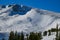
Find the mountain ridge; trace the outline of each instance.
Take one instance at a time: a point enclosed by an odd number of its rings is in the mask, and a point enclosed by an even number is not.
[[[56,27],[56,24],[59,24],[60,25],[60,22],[59,21],[60,21],[60,14],[59,13],[52,12],[47,10],[43,10],[44,9],[30,8],[30,7],[27,7],[25,6],[25,8],[24,7],[22,8],[18,5],[17,8],[14,6],[16,9],[14,12],[12,8],[13,8],[13,6],[8,7],[8,6],[7,7],[0,10],[0,30],[1,30],[0,32],[10,32],[10,31],[17,31],[18,32],[24,31],[24,32],[31,32],[34,31],[34,32],[38,32],[38,31],[45,31],[45,30],[48,30],[48,29],[55,28]],[[20,12],[24,13],[23,15],[20,14]],[[21,11],[21,10],[24,10],[24,11]],[[19,8],[17,9],[17,8]],[[19,10],[18,10],[19,9]],[[25,9],[25,10],[24,9]],[[27,10],[27,11],[26,10]],[[12,11],[13,11],[13,12]],[[12,13],[12,14],[11,13]],[[15,14],[16,13],[16,14]],[[11,15],[10,14],[11,14]],[[53,27],[52,27],[53,26]]]

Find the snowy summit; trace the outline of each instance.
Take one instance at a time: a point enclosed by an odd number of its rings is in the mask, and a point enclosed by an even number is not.
[[[19,5],[15,4],[17,5],[10,5],[4,6],[6,5],[0,5],[0,32],[7,32],[14,31],[21,32],[22,31],[27,33],[28,32],[32,32],[33,31],[34,32],[43,31],[53,28],[55,28],[57,23],[60,25],[60,13],[56,13],[51,11],[40,9],[29,7],[23,5]]]

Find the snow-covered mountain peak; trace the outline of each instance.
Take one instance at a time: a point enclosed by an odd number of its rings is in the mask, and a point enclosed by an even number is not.
[[[57,23],[60,24],[59,20],[60,21],[60,14],[59,13],[52,12],[47,10],[40,9],[40,10],[36,8],[31,8],[31,7],[28,7],[23,5],[7,5],[5,9],[5,6],[2,9],[0,9],[0,32],[10,32],[10,31],[18,31],[18,32],[24,31],[24,32],[31,32],[34,31],[34,32],[38,32],[38,31],[45,31],[45,30],[48,30],[48,29],[55,28]],[[1,8],[1,7],[0,8]]]
[[[23,15],[26,14],[30,9],[31,11],[31,7],[29,7],[22,5],[15,4],[13,5],[6,5],[8,6],[2,5],[0,7],[0,14],[3,13],[5,13],[9,11],[11,13],[9,14],[10,16],[14,15],[18,13],[19,15]]]

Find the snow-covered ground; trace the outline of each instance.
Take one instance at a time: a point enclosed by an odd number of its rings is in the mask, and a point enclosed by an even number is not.
[[[55,35],[50,35],[52,36],[47,36],[43,37],[43,39],[41,40],[55,40]]]
[[[56,32],[51,32],[51,35],[50,36],[46,35],[48,36],[43,36],[43,39],[41,40],[55,40],[56,36]]]
[[[20,32],[22,31],[28,33],[34,31],[35,32],[42,31],[42,32],[49,29],[54,28],[55,28],[58,23],[59,26],[60,28],[60,14],[58,13],[53,12],[46,10],[40,9],[40,10],[36,8],[31,8],[31,10],[27,11],[25,15],[20,15],[18,14],[11,16],[8,14],[12,13],[13,9],[12,8],[13,6],[9,7],[7,7],[1,10],[0,11],[0,33],[5,32],[15,31]],[[49,40],[53,40],[51,39],[55,36],[53,35],[49,36],[44,37],[44,39],[42,40],[47,40],[45,39]],[[23,9],[23,6],[22,7]],[[23,11],[23,10],[22,9],[22,11]]]

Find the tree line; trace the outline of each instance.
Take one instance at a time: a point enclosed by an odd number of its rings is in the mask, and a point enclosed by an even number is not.
[[[9,39],[7,40],[41,40],[42,39],[42,35],[41,32],[37,33],[36,31],[36,33],[32,32],[30,32],[30,34],[23,35],[25,34],[22,32],[20,33],[22,34],[18,34],[16,31],[15,34],[12,30],[10,33]]]
[[[56,34],[56,38],[53,40],[60,40],[60,30],[59,32],[60,28],[59,30],[58,25],[57,23],[56,28],[51,28],[51,30],[45,31],[44,31],[42,35],[42,32],[31,32],[28,34],[24,35],[24,33],[23,32],[19,33],[17,31],[15,32],[12,31],[10,32],[8,40],[42,40],[43,38],[43,36],[47,36],[47,32],[49,37],[51,34],[51,32],[55,32]],[[1,40],[6,40],[4,38]]]

